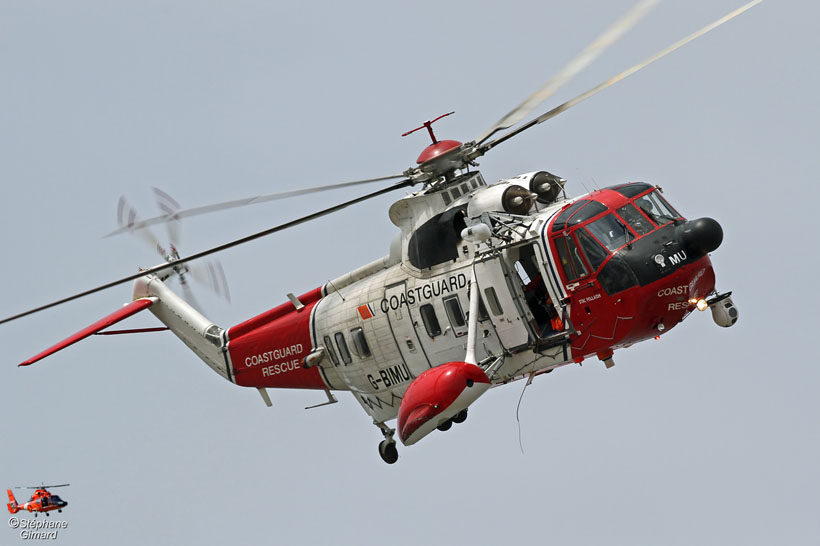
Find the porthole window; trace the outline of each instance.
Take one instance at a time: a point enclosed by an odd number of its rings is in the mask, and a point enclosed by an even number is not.
[[[339,361],[331,340],[328,335],[323,337],[324,345],[334,366],[337,367],[339,366]]]
[[[441,328],[434,309],[431,304],[425,304],[420,307],[419,311],[424,325],[427,332],[430,337],[433,338],[441,334]]]
[[[351,336],[353,343],[354,350],[359,358],[368,358],[372,354],[370,350],[363,331],[362,327],[358,327],[351,330]]]
[[[344,336],[341,332],[336,332],[334,336],[341,360],[343,361],[346,366],[352,363],[352,359],[347,345]]]
[[[454,330],[458,330],[462,328],[466,325],[466,321],[457,296],[453,296],[444,300],[445,309],[452,326],[453,326]]]

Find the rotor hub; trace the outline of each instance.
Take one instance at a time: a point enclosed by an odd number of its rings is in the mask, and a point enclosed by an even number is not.
[[[418,157],[416,161],[420,165],[436,159],[452,151],[460,148],[462,144],[461,142],[454,140],[442,140],[434,143],[426,147]]]

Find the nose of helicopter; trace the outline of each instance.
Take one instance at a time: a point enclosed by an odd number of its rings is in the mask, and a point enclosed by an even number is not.
[[[702,256],[714,251],[720,246],[723,238],[723,231],[721,226],[716,220],[706,217],[694,220],[690,220],[679,226],[680,240],[685,248],[694,255]]]

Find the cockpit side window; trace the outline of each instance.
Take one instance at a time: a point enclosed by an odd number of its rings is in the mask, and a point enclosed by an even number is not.
[[[579,250],[574,241],[569,235],[565,235],[558,237],[554,240],[562,266],[568,281],[573,281],[589,274],[581,257]]]
[[[635,237],[614,215],[610,213],[597,220],[592,222],[586,226],[590,233],[599,241],[611,251],[613,252],[630,242]]]
[[[661,226],[673,221],[680,217],[676,211],[663,199],[656,190],[635,200],[635,205],[641,209],[652,221]]]
[[[583,228],[574,232],[593,270],[597,270],[610,254]]]

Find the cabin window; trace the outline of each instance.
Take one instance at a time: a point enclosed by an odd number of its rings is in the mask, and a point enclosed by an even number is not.
[[[499,301],[496,293],[494,287],[489,287],[485,289],[484,293],[486,297],[486,301],[490,308],[494,316],[499,316],[503,314],[503,310]]]
[[[640,236],[650,232],[655,228],[640,211],[632,204],[628,204],[616,210],[618,215]]]
[[[323,337],[324,344],[331,360],[335,368],[339,366],[339,361],[331,340],[328,335]]]
[[[465,219],[467,204],[455,207],[433,217],[421,225],[412,235],[408,244],[408,258],[411,264],[420,269],[429,268],[439,264],[458,259],[459,255],[458,244],[461,238],[460,233],[466,226]]]
[[[585,255],[593,270],[597,270],[610,254],[584,229],[578,229],[575,234]]]
[[[456,334],[457,335],[463,335],[463,329],[466,325],[466,321],[457,296],[453,296],[443,300],[446,312]]]
[[[358,327],[350,330],[354,350],[359,358],[367,358],[371,356],[371,352],[363,331],[362,327]]]
[[[573,239],[569,235],[565,235],[554,240],[564,272],[568,281],[573,281],[589,274],[584,263],[580,256],[580,253]]]
[[[478,321],[484,321],[489,319],[489,315],[486,307],[484,303],[482,298],[479,297],[478,306]]]
[[[639,207],[650,219],[660,226],[671,222],[680,217],[676,211],[663,199],[656,190],[635,200],[635,205]]]
[[[589,231],[594,237],[611,251],[615,251],[634,239],[634,235],[612,214],[608,214],[586,226]]]
[[[431,304],[425,304],[420,307],[419,311],[424,325],[429,337],[434,338],[442,333],[441,328],[434,309]]]
[[[334,334],[340,357],[346,366],[352,363],[352,359],[345,339],[343,333],[338,332]]]
[[[528,285],[532,281],[521,260],[516,261],[514,266],[517,273],[521,281],[524,285]]]

